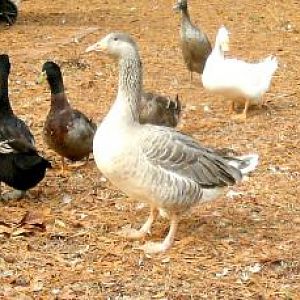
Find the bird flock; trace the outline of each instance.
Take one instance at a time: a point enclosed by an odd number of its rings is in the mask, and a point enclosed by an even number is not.
[[[88,160],[92,152],[96,164],[102,174],[129,196],[149,204],[150,210],[149,216],[141,228],[137,229],[125,226],[118,233],[128,239],[143,239],[150,234],[152,225],[159,214],[169,219],[170,227],[166,237],[160,242],[146,242],[139,248],[147,253],[165,252],[173,245],[180,218],[187,210],[196,205],[214,200],[221,196],[227,187],[242,181],[245,175],[255,170],[259,162],[259,154],[253,153],[237,156],[222,150],[205,146],[176,129],[182,108],[178,95],[173,98],[145,91],[143,87],[143,71],[137,43],[128,33],[112,32],[87,48],[86,53],[100,51],[113,57],[119,62],[119,78],[116,98],[108,113],[97,126],[81,111],[72,107],[66,96],[62,73],[58,64],[50,60],[43,64],[37,83],[48,82],[51,93],[50,109],[44,123],[43,132],[44,143],[61,157],[62,165],[61,170],[64,174],[67,167],[65,159],[73,161]],[[240,60],[226,57],[229,47],[229,31],[223,26],[219,27],[213,48],[205,32],[192,24],[186,0],[178,0],[173,8],[181,13],[180,44],[184,61],[192,82],[194,73],[199,74],[201,83],[207,91],[224,95],[224,99],[228,100],[233,111],[237,105],[244,105],[243,113],[236,115],[237,118],[247,118],[248,107],[252,105],[263,106],[263,94],[269,89],[272,77],[278,66],[276,57],[269,56],[256,63],[250,63]],[[39,154],[34,138],[28,126],[15,115],[10,104],[8,80],[11,68],[9,56],[3,53],[0,57],[0,180],[14,190],[0,195],[2,200],[20,199],[43,179],[47,169],[53,168],[51,162]]]

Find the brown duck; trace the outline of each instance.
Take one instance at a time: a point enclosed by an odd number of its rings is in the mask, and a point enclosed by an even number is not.
[[[62,160],[62,172],[65,168],[64,157],[72,161],[78,161],[84,158],[88,159],[89,155],[92,151],[93,139],[96,129],[96,125],[81,112],[75,109],[73,109],[68,100],[64,90],[64,86],[62,74],[59,66],[53,62],[49,61],[43,64],[42,72],[38,79],[38,83],[40,83],[47,79],[51,90],[51,107],[45,122],[43,132],[44,139],[49,147],[61,156]]]
[[[180,118],[181,108],[181,104],[178,98],[178,94],[174,99],[160,95],[150,92],[143,92],[142,94],[140,106],[139,120],[141,124],[149,123],[156,125],[172,127],[176,127],[178,123]]]

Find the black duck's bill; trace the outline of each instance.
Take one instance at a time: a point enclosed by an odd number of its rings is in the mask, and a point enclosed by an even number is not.
[[[36,81],[37,84],[41,84],[44,83],[47,77],[46,71],[42,71],[39,75]]]

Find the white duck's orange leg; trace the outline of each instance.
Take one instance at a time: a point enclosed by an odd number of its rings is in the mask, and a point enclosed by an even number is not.
[[[260,104],[259,105],[260,109],[267,108],[265,109],[269,109],[270,108],[267,102],[265,97],[261,96],[263,97],[260,99]]]
[[[151,207],[150,213],[148,218],[147,220],[142,227],[138,230],[137,230],[133,228],[123,228],[120,232],[119,230],[118,234],[126,238],[131,239],[142,239],[148,234],[150,234],[151,227],[153,223],[157,216],[158,212],[156,208],[157,207]]]
[[[139,248],[144,251],[146,253],[153,254],[158,253],[165,252],[169,249],[170,249],[174,242],[175,236],[175,234],[177,230],[179,221],[179,217],[175,214],[171,215],[170,228],[168,234],[164,240],[163,242],[148,242],[144,245]]]
[[[251,100],[247,99],[245,100],[245,104],[244,108],[243,113],[235,115],[234,118],[234,119],[239,120],[246,120],[247,116],[247,113],[250,105],[250,101]]]
[[[242,114],[244,120],[245,119],[247,118],[247,114],[250,104],[250,100],[248,99],[246,99],[245,104],[244,110]]]
[[[230,113],[233,113],[235,110],[235,101],[233,100],[231,100],[230,107]]]

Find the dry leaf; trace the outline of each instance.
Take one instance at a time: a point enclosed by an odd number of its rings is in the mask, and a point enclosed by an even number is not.
[[[6,226],[2,225],[0,225],[0,235],[5,235],[3,236],[9,237],[12,231],[12,229]]]
[[[12,232],[11,236],[13,237],[24,236],[29,236],[34,234],[34,230],[32,230],[20,227],[21,228],[18,228]]]
[[[55,220],[55,225],[59,226],[60,227],[65,228],[66,226],[66,225],[62,220],[56,219]]]

